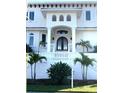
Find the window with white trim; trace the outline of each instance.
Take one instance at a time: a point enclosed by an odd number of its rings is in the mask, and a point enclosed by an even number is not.
[[[59,21],[64,21],[64,17],[65,16],[61,15],[60,14]]]
[[[26,15],[26,20],[34,21],[34,12],[32,10],[31,12],[27,12]]]
[[[66,20],[69,21],[71,21],[71,16],[69,15],[68,14]]]
[[[91,11],[86,11],[86,20],[89,21],[91,20]]]
[[[32,46],[34,45],[34,35],[35,34],[31,33],[29,35],[29,45]]]
[[[32,12],[34,11],[30,12],[29,17],[29,19],[33,21],[34,19],[34,12]]]
[[[56,21],[56,15],[53,15],[52,17],[52,21]]]

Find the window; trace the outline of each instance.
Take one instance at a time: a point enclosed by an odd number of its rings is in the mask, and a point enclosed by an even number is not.
[[[46,34],[42,34],[42,42],[46,42]]]
[[[71,16],[69,15],[67,15],[67,19],[65,20],[70,21],[71,21]]]
[[[53,15],[52,17],[52,21],[56,21],[56,15]]]
[[[26,12],[26,20],[28,20],[28,12]]]
[[[60,21],[64,21],[64,19],[63,15],[60,15],[59,20]]]
[[[29,17],[30,20],[34,20],[34,12],[30,12]]]
[[[86,19],[87,21],[91,20],[91,12],[90,11],[86,11]]]
[[[30,33],[29,40],[29,45],[32,46],[33,46],[34,40],[34,34],[32,33]]]
[[[63,37],[60,37],[57,41],[57,50],[60,51],[68,51],[68,42],[67,38]]]
[[[69,32],[64,30],[60,30],[56,32],[58,33],[56,34],[67,34]]]

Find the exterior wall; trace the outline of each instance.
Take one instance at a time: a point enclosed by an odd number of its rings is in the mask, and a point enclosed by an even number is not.
[[[34,11],[35,13],[34,21],[26,21],[27,28],[28,27],[51,27],[61,25],[63,25],[71,27],[96,27],[97,24],[95,23],[97,22],[96,18],[97,14],[96,7],[83,7],[82,10],[80,17],[77,16],[76,12],[72,12],[71,10],[67,12],[64,11],[60,12],[48,12],[47,11],[46,16],[47,17],[43,16],[43,11],[42,13],[41,8],[29,8],[28,6],[27,11],[27,12]],[[64,20],[66,20],[65,17],[69,14],[70,14],[72,18],[71,17],[72,21],[70,22],[64,21],[62,22],[58,21],[58,19],[61,14],[64,15]],[[90,21],[86,21],[86,17],[85,14],[87,10],[89,11],[90,9],[91,13],[91,19]],[[52,16],[53,14],[57,15],[57,20],[56,22],[52,22]]]
[[[32,33],[34,34],[34,42],[33,47],[38,47],[39,41],[39,31],[27,31],[26,36],[26,43],[29,44],[29,34]]]
[[[29,27],[46,27],[46,20],[42,13],[41,14],[41,9],[39,8],[27,8],[27,12],[34,11],[34,20],[33,21],[27,20],[26,22],[26,26]]]
[[[76,42],[80,42],[81,39],[86,41],[86,40],[90,41],[90,43],[92,46],[97,45],[97,32],[95,31],[76,31]]]
[[[52,12],[54,13],[47,13],[47,18],[46,16],[47,22],[46,23],[47,27],[52,27],[50,28],[57,26],[62,26],[75,27],[77,26],[77,21],[76,23],[77,19],[77,15],[75,13],[67,12],[62,13],[58,13]],[[52,21],[52,15],[56,15],[57,17],[57,21],[53,22],[55,21]],[[71,21],[66,21],[66,19],[67,15],[71,15]],[[59,16],[62,15],[64,16],[64,21],[59,21]]]
[[[29,30],[31,31],[27,31],[26,34],[26,44],[29,44],[29,39],[30,35],[28,34],[33,33],[34,35],[34,45],[32,46],[33,50],[37,52],[37,51],[40,51],[46,52],[47,47],[44,47],[44,49],[41,49],[42,47],[39,48],[39,50],[38,49],[40,40],[41,42],[42,40],[42,34],[46,34],[46,39],[48,36],[47,35],[47,31],[41,30]]]
[[[62,59],[62,55],[60,58],[54,58],[56,57],[52,58],[54,55],[54,53],[48,54],[49,53],[43,54],[42,52],[42,55],[47,55],[48,58],[46,63],[46,61],[43,61],[43,63],[38,62],[37,65],[36,74],[37,74],[36,78],[39,79],[49,78],[47,73],[47,69],[50,68],[50,64],[53,64],[60,61],[60,60],[65,63],[66,63],[70,66],[72,67],[73,65],[74,73],[74,79],[78,79],[80,80],[82,79],[82,75],[83,69],[82,71],[80,63],[74,64],[73,62],[75,61],[73,61],[75,57],[80,57],[79,53],[77,53],[73,54],[73,57],[71,52],[69,55],[68,53],[68,56],[64,54],[65,55]],[[89,66],[88,71],[88,77],[86,78],[91,79],[96,79],[96,71],[97,73],[96,68],[96,64],[95,62],[93,67]],[[28,79],[31,78],[30,71],[30,66],[28,63],[27,68],[27,77]],[[92,54],[90,53],[86,53],[88,54],[84,54],[91,58],[95,58],[96,60],[96,53],[92,53]],[[60,54],[56,55],[59,56],[59,55]]]
[[[78,18],[77,25],[79,27],[96,27],[97,24],[95,23],[97,22],[96,18],[97,14],[96,11],[96,7],[84,7],[82,10],[81,16],[82,17]],[[91,20],[89,21],[86,20],[86,11],[91,11]]]

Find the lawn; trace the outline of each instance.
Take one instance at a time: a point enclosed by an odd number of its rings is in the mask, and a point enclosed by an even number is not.
[[[91,85],[77,86],[73,87],[75,88],[70,88],[70,86],[57,86],[53,85],[55,86],[51,85],[45,85],[47,86],[43,85],[27,85],[27,91],[31,91],[34,92],[32,91],[37,92],[78,92],[82,93],[80,92],[85,93],[98,93],[96,92],[97,88],[97,85],[95,84],[89,84]]]

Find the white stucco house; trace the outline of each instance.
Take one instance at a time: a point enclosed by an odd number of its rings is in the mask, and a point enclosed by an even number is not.
[[[83,40],[88,40],[92,46],[92,47],[97,45],[97,12],[97,5],[96,1],[85,1],[81,2],[59,2],[39,3],[28,3],[27,6],[26,26],[26,43],[32,47],[35,52],[39,52],[40,55],[47,57],[47,62],[45,61],[42,63],[38,62],[37,65],[37,71],[36,69],[37,74],[36,79],[48,78],[47,70],[50,66],[50,64],[53,64],[60,61],[68,63],[71,67],[73,67],[73,74],[74,72],[73,78],[76,79],[82,79],[82,74],[81,65],[78,63],[74,65],[73,65],[73,61],[75,57],[80,57],[79,52],[82,52],[82,47],[76,45],[77,42],[80,42],[81,38]],[[97,79],[96,63],[93,67],[89,67],[88,74],[88,79]],[[91,58],[95,58],[97,61],[97,54],[92,52],[94,48],[90,49],[89,48],[89,53],[83,53]],[[30,75],[30,66],[28,63],[27,68],[27,79],[31,78]],[[48,43],[44,46],[40,46],[39,48],[39,42],[42,41]]]

